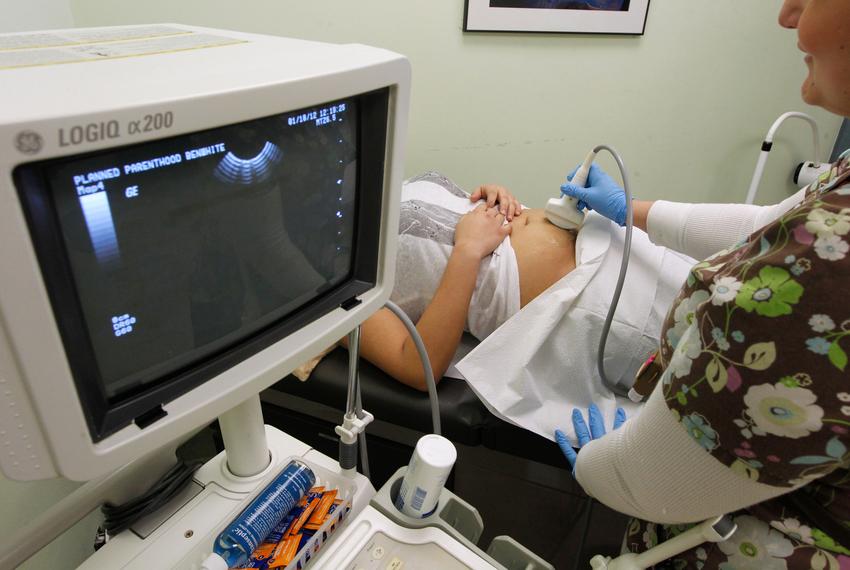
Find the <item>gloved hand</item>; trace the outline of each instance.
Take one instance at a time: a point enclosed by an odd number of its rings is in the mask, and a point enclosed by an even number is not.
[[[625,193],[614,180],[599,167],[594,162],[589,169],[586,188],[579,186],[571,182],[577,168],[567,176],[568,182],[561,186],[561,193],[579,199],[578,210],[586,208],[598,211],[599,213],[615,222],[621,226],[625,226],[626,214],[626,204]]]
[[[572,420],[578,443],[578,447],[581,448],[592,440],[601,438],[606,432],[601,412],[595,404],[591,404],[588,409],[588,417],[589,429],[579,409],[573,409]],[[571,466],[574,476],[578,452],[573,447],[566,435],[560,430],[556,428],[555,435],[557,443]],[[617,408],[613,425],[614,431],[626,421],[625,409]]]

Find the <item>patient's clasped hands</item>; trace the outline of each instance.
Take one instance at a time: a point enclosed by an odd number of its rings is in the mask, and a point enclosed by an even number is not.
[[[462,217],[455,228],[455,248],[468,252],[478,258],[482,259],[493,252],[511,232],[512,227],[510,223],[514,217],[521,214],[522,206],[510,192],[502,186],[487,184],[479,187],[470,197],[470,201],[475,202],[482,200],[486,201]]]
[[[510,223],[505,224],[505,216],[501,214],[497,208],[488,208],[485,204],[481,204],[461,218],[455,229],[455,249],[466,252],[480,260],[492,253],[511,232],[512,227]]]
[[[485,184],[478,187],[470,196],[470,201],[475,202],[482,200],[486,200],[486,204],[488,208],[494,208],[498,203],[499,211],[505,217],[508,222],[512,221],[514,217],[521,215],[522,210],[522,206],[518,200],[504,187],[496,184]]]

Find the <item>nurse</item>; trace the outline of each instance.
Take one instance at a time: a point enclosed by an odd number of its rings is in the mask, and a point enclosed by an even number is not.
[[[655,242],[706,261],[696,265],[670,311],[661,335],[660,358],[663,374],[641,414],[605,436],[594,411],[589,441],[575,453],[560,433],[558,439],[586,492],[612,508],[636,517],[628,528],[625,547],[640,552],[682,531],[689,523],[732,512],[739,530],[726,542],[701,546],[678,557],[673,568],[850,568],[850,310],[850,159],[837,162],[827,176],[779,205],[769,207],[634,201],[635,221]],[[850,2],[846,0],[786,0],[779,15],[780,26],[795,30],[809,72],[802,87],[803,100],[843,116],[850,116]],[[620,224],[625,220],[625,199],[622,191],[600,168],[591,169],[588,189],[565,184],[564,191]],[[584,422],[579,414],[573,418],[579,429]]]

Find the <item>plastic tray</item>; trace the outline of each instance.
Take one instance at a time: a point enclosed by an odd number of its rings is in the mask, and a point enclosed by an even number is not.
[[[284,461],[284,465],[293,459],[303,462],[312,469],[316,477],[315,486],[323,486],[337,489],[337,498],[344,501],[322,525],[302,548],[298,552],[293,560],[286,566],[284,570],[302,570],[307,568],[311,559],[331,536],[334,531],[339,528],[351,510],[351,506],[356,490],[356,485],[346,478],[323,467],[299,457],[292,457]]]

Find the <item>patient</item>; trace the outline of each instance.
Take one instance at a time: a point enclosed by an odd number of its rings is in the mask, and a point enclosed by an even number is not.
[[[405,184],[402,197],[395,286],[391,297],[412,319],[424,341],[437,381],[441,378],[449,366],[465,329],[481,341],[532,300],[575,268],[575,234],[550,224],[542,209],[523,209],[517,200],[504,188],[494,185],[482,185],[470,196],[436,173],[428,173]],[[414,344],[402,322],[387,309],[381,309],[363,324],[361,340],[361,355],[397,380],[420,390],[426,390],[423,369]]]

